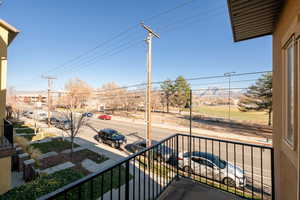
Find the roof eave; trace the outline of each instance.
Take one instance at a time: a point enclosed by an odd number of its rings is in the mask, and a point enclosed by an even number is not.
[[[4,21],[5,20],[0,19],[0,26],[4,28],[9,32],[8,41],[8,47],[10,44],[18,34],[20,31],[11,25]]]

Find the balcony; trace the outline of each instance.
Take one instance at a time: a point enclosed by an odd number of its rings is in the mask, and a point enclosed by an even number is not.
[[[12,155],[13,151],[14,153],[13,138],[13,127],[11,123],[9,122],[10,121],[4,120],[4,126],[3,128],[4,132],[3,136],[0,136],[0,158],[2,157],[6,157]]]
[[[231,199],[274,199],[273,151],[272,147],[256,145],[230,141],[181,134],[177,134],[163,140],[152,146],[121,160],[113,166],[109,166],[96,173],[87,176],[60,189],[39,198],[40,200],[51,199],[121,199],[130,200],[143,199],[154,199],[167,200],[186,199],[190,200],[197,199],[210,199],[214,200]]]

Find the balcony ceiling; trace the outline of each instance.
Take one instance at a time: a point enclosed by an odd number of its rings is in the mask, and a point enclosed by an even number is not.
[[[253,38],[273,34],[275,24],[281,8],[283,0],[228,0],[228,6],[231,23],[233,33],[234,41],[236,42]]]

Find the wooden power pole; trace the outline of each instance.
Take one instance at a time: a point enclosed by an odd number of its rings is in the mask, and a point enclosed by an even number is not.
[[[149,27],[141,23],[141,25],[148,33],[148,37],[147,35],[146,42],[148,47],[147,56],[147,81],[146,100],[146,111],[147,131],[147,146],[151,146],[152,133],[151,126],[152,121],[151,120],[151,99],[152,79],[152,37],[154,36],[158,38],[160,38],[160,36],[156,33]]]
[[[56,77],[50,76],[42,76],[43,79],[47,79],[48,81],[48,98],[47,96],[48,100],[47,98],[48,106],[48,117],[47,121],[48,123],[48,127],[50,127],[50,120],[51,114],[52,102],[52,98],[51,91],[53,83],[53,80],[57,78]]]

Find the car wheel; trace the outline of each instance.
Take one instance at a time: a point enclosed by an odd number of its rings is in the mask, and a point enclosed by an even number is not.
[[[112,147],[117,149],[121,146],[120,145],[116,143],[112,143]]]
[[[236,185],[235,181],[231,178],[227,177],[223,179],[223,182],[224,184],[229,186],[230,187],[234,187]]]
[[[155,160],[165,162],[165,157],[161,155],[158,154],[155,159]]]
[[[183,169],[183,171],[189,173],[193,173],[193,172],[192,168],[188,166],[184,166]]]

